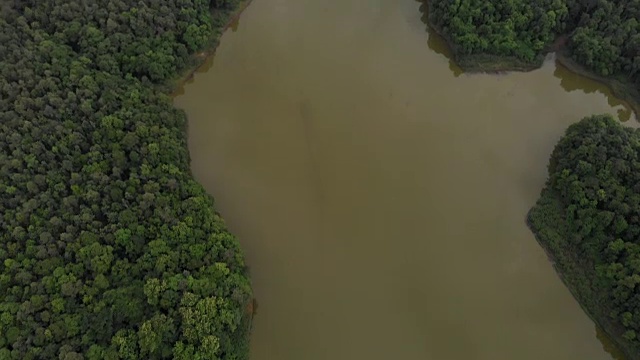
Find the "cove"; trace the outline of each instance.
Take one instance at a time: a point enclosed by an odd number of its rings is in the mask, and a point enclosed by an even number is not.
[[[635,125],[633,112],[602,85],[569,72],[549,57],[542,68],[531,72],[496,75],[466,75],[451,60],[446,45],[423,24],[418,1],[373,0],[366,2],[347,0],[334,4],[309,0],[255,0],[223,37],[216,53],[174,100],[189,115],[189,144],[194,175],[216,199],[216,206],[244,246],[259,307],[253,323],[252,360],[336,359],[558,359],[605,360],[618,356],[554,273],[553,268],[523,220],[544,184],[549,154],[568,125],[594,113],[613,113]]]

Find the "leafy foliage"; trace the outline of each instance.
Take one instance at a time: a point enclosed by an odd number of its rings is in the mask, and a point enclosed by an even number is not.
[[[579,62],[600,75],[605,76],[622,74],[630,78],[636,85],[640,85],[640,0],[601,0],[592,4],[588,2],[580,3],[575,12],[580,14],[576,29],[572,34],[569,44],[572,55]]]
[[[581,300],[593,312],[610,319],[604,321],[614,324],[617,334],[638,350],[640,346],[640,186],[640,131],[623,127],[609,115],[586,118],[569,128],[553,152],[549,166],[549,180],[541,198],[530,214],[529,221],[538,236],[555,257],[560,257],[561,272],[571,277],[577,272],[583,275],[574,278],[575,286],[583,287]]]
[[[457,52],[465,55],[478,54],[487,54],[517,57],[526,60],[533,61],[540,52],[554,39],[556,34],[564,30],[565,20],[569,10],[563,0],[500,0],[496,1],[478,0],[432,0],[430,17],[437,27],[450,37],[456,47]]]
[[[485,54],[514,57],[531,62],[544,51],[558,35],[569,34],[568,49],[575,60],[601,76],[622,76],[640,86],[640,0],[596,0],[592,1],[574,0],[501,0],[497,1],[481,0],[430,0],[431,20],[452,42],[457,53],[464,55]]]
[[[212,34],[210,8],[219,12],[233,7],[236,1],[175,0],[142,1],[102,0],[88,2],[64,0],[19,0],[0,2],[0,266],[0,359],[166,359],[238,359],[246,357],[247,306],[252,296],[239,246],[213,208],[213,201],[190,175],[185,135],[185,115],[171,106],[170,98],[154,89],[153,84],[164,82],[186,66],[190,52],[203,48]]]

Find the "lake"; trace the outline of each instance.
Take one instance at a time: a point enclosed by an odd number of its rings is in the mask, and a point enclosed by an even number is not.
[[[175,96],[175,104],[189,115],[189,144],[194,175],[216,199],[216,206],[240,240],[249,265],[258,306],[253,325],[251,360],[378,360],[401,359],[440,360],[606,360],[617,355],[564,286],[524,221],[544,185],[548,157],[567,126],[593,113],[611,113],[635,123],[632,112],[603,86],[567,71],[550,55],[541,70],[497,75],[464,74],[454,64],[445,43],[425,26],[420,3],[413,0],[344,0],[337,2],[306,0],[255,0],[222,38],[218,51]]]

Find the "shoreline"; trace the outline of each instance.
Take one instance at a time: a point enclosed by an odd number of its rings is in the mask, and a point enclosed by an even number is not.
[[[569,249],[562,249],[549,238],[549,231],[538,231],[548,227],[558,236],[562,235],[562,224],[549,224],[554,226],[543,227],[538,221],[545,222],[545,218],[533,219],[532,213],[558,210],[549,207],[561,205],[545,185],[537,202],[526,215],[526,224],[545,253],[559,278],[570,292],[584,312],[606,335],[611,343],[628,359],[640,358],[640,349],[624,339],[619,325],[609,319],[605,298],[594,291],[590,280],[595,278],[595,273],[587,267],[581,267],[581,263],[572,257]],[[453,41],[433,22],[430,0],[423,0],[427,12],[426,21],[428,27],[443,39],[453,55],[453,60],[465,73],[502,74],[515,71],[526,72],[538,69],[543,65],[545,56],[554,52],[557,62],[573,73],[598,82],[607,87],[612,94],[624,102],[636,116],[636,120],[640,121],[640,91],[628,80],[617,78],[600,76],[570,58],[566,44],[570,34],[559,35],[538,57],[536,61],[528,62],[516,58],[484,54],[465,56],[459,54]],[[562,214],[558,212],[559,221],[562,222]],[[587,284],[583,283],[586,278]]]
[[[216,18],[212,16],[212,34],[207,45],[202,51],[192,54],[190,58],[190,63],[174,78],[159,86],[158,89],[166,94],[172,99],[177,96],[176,91],[181,88],[194,77],[195,73],[204,65],[208,58],[214,55],[219,45],[222,35],[237,21],[253,0],[243,0],[238,3],[237,7]],[[257,300],[253,295],[246,305],[243,314],[243,321],[246,326],[242,334],[243,340],[248,347],[253,325],[253,320],[256,314]],[[185,124],[184,135],[188,145],[188,127],[189,121],[188,118]],[[216,21],[221,21],[224,25],[215,27]],[[189,158],[189,171],[191,171],[191,162]],[[187,149],[190,159],[190,152],[187,144]],[[250,273],[245,275],[250,279]],[[220,215],[216,210],[215,215]]]
[[[606,336],[610,342],[620,354],[610,354],[618,359],[617,355],[623,355],[625,359],[631,360],[640,357],[640,350],[622,337],[623,329],[608,317],[609,308],[605,305],[595,306],[600,304],[604,304],[606,300],[603,295],[594,291],[595,285],[589,280],[597,278],[594,271],[585,266],[581,266],[580,262],[572,256],[571,249],[563,249],[551,239],[553,234],[565,239],[563,228],[564,222],[558,208],[562,206],[560,200],[545,185],[537,202],[527,213],[525,223],[532,233],[536,241],[541,247],[559,278],[585,313]],[[539,212],[547,214],[551,213],[560,218],[552,224],[548,224],[548,219],[542,215],[535,216]],[[587,283],[581,283],[580,279],[586,279]]]
[[[498,56],[490,54],[460,55],[456,49],[453,42],[440,28],[436,26],[432,18],[431,2],[428,0],[421,0],[426,7],[426,24],[431,30],[443,39],[450,50],[454,61],[465,73],[476,74],[494,74],[499,75],[514,71],[525,72],[532,71],[541,67],[544,63],[545,55],[540,55],[534,62],[529,62],[513,57]]]
[[[609,78],[598,75],[589,70],[569,57],[565,48],[564,47],[555,52],[558,62],[572,72],[579,75],[598,82],[606,86],[611,92],[615,96],[624,102],[632,111],[636,115],[636,119],[640,122],[640,91],[628,82],[624,82],[614,78]]]
[[[512,57],[497,56],[491,54],[461,55],[457,52],[453,42],[441,29],[436,26],[432,20],[431,13],[431,6],[429,1],[425,0],[424,3],[427,7],[427,26],[435,33],[443,39],[453,55],[453,61],[462,69],[464,73],[475,74],[490,74],[499,75],[514,71],[523,72],[533,71],[541,67],[544,62],[544,56],[540,56],[536,62],[528,62]]]
[[[231,10],[218,20],[223,21],[223,25],[216,28],[214,24],[217,20],[212,17],[212,25],[213,31],[206,47],[201,51],[193,54],[190,58],[190,62],[185,68],[178,72],[177,76],[169,80],[164,84],[160,86],[160,89],[172,98],[176,96],[176,91],[193,78],[195,74],[210,57],[214,55],[219,45],[222,35],[239,19],[242,14],[254,0],[241,0],[235,9]]]
[[[423,0],[423,4],[427,6],[427,26],[444,40],[453,55],[453,60],[465,73],[474,74],[494,74],[498,75],[510,72],[528,72],[541,68],[548,53],[555,53],[560,64],[572,72],[579,75],[598,82],[607,87],[612,93],[626,104],[636,116],[637,120],[640,121],[640,91],[631,82],[609,77],[604,77],[596,74],[576,62],[568,56],[566,45],[569,34],[559,35],[538,57],[536,61],[529,62],[513,57],[501,56],[489,54],[480,54],[465,56],[460,55],[457,51],[453,41],[440,29],[434,23],[431,16],[431,3],[427,0]]]

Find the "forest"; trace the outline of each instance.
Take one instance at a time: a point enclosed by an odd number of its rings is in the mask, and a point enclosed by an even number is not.
[[[245,359],[247,355],[247,334],[250,323],[252,295],[246,267],[236,239],[213,208],[213,200],[190,175],[184,113],[173,108],[170,97],[157,89],[189,67],[191,54],[210,45],[228,15],[237,7],[237,0],[106,0],[84,1],[60,0],[0,0],[0,359],[185,359]]]
[[[541,62],[543,54],[549,50],[556,39],[566,37],[566,49],[570,58],[599,76],[620,78],[640,87],[640,0],[490,0],[429,0],[429,17],[431,24],[449,40],[456,54],[461,58],[488,55],[495,55],[533,63]]]
[[[571,290],[585,308],[609,333],[614,335],[625,352],[637,358],[640,347],[640,131],[624,127],[610,115],[600,115],[586,118],[568,128],[564,136],[555,147],[548,166],[549,178],[540,198],[529,214],[529,224],[540,242],[550,253],[558,270]]]

